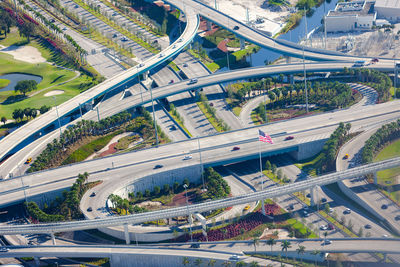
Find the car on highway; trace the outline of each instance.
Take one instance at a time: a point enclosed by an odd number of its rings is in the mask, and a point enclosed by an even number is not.
[[[233,30],[239,30],[239,26],[235,25],[237,26],[234,26]]]
[[[30,164],[32,162],[32,158],[30,157],[26,160],[25,164]]]
[[[91,192],[93,193],[89,196],[92,197],[96,196],[96,193],[95,192]]]
[[[234,147],[233,147],[232,151],[235,151],[240,150],[240,147],[236,146]]]
[[[387,209],[388,207],[388,205],[384,204],[381,206],[381,209]]]
[[[92,207],[88,207],[87,210],[88,212],[92,212]]]
[[[328,226],[328,230],[334,230],[335,228],[333,224],[332,223],[328,223],[327,228]]]
[[[124,41],[122,42],[128,41],[127,37],[123,36],[121,39],[121,41]]]
[[[116,38],[118,36],[115,32],[112,37],[112,38]]]
[[[311,198],[311,194],[309,192],[306,196],[307,198]]]
[[[198,82],[197,78],[194,78],[190,79],[188,84],[194,84]]]
[[[363,227],[365,227],[365,229],[371,229],[373,227],[369,224],[367,224]]]
[[[286,136],[284,140],[286,141],[294,139],[294,136],[287,136],[287,138]]]
[[[243,210],[246,211],[248,211],[250,209],[250,205],[246,205]]]
[[[185,63],[184,62],[183,67],[188,67],[188,65],[189,64]]]
[[[191,155],[187,155],[182,159],[184,160],[188,160],[192,159],[192,156]]]
[[[379,62],[379,59],[377,58],[373,58],[371,61],[372,64]]]
[[[235,261],[241,260],[240,259],[240,257],[239,256],[235,254],[236,255],[232,255],[229,259]]]
[[[334,211],[334,209],[333,208],[329,208],[329,213],[333,213]]]
[[[383,234],[382,237],[384,238],[388,238],[388,235],[387,234]]]
[[[138,67],[144,67],[146,65],[144,63],[140,63]]]
[[[61,30],[66,31],[68,29],[65,27]]]
[[[172,125],[170,129],[172,131],[178,130],[177,129],[175,125],[174,125]]]
[[[8,248],[4,247],[0,247],[0,252],[7,252],[10,250]]]
[[[182,42],[183,40],[181,37],[178,41],[178,42]]]
[[[174,82],[174,80],[172,78],[169,82],[169,84],[175,83]]]
[[[159,164],[158,164],[156,165],[155,165],[154,169],[158,169],[163,168],[163,165]]]
[[[308,217],[311,215],[306,211],[304,209],[303,214],[304,217]]]
[[[350,214],[351,212],[352,211],[348,208],[347,208],[342,212],[345,214]]]
[[[343,158],[344,160],[349,158],[349,154],[345,154]]]
[[[326,225],[321,225],[320,228],[320,230],[328,230],[328,226]]]
[[[191,244],[190,247],[191,248],[200,248],[200,244],[196,243],[195,244]]]
[[[161,58],[165,56],[163,55],[165,54],[161,53],[159,54],[159,58]]]
[[[294,204],[290,204],[288,208],[289,210],[293,210],[294,208]]]
[[[328,239],[327,239],[322,243],[325,245],[333,244],[332,243],[332,241]]]
[[[327,202],[327,199],[325,198],[321,198],[321,202],[323,203]]]

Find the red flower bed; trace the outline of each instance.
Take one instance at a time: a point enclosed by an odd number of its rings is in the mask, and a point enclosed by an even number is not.
[[[32,18],[28,15],[27,14],[23,14],[24,18],[33,23],[36,25],[39,25],[39,23],[37,22]]]

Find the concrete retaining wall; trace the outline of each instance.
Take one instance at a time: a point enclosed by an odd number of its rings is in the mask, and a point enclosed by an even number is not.
[[[290,155],[297,160],[303,160],[311,157],[319,153],[322,149],[325,143],[328,139],[329,138],[324,138],[326,139],[321,139],[304,143],[302,143],[298,144],[298,151],[291,152]]]

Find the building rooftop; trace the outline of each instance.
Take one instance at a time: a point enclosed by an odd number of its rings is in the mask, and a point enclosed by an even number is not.
[[[400,8],[400,0],[376,0],[375,7],[379,7],[394,8]]]
[[[374,14],[373,7],[374,2],[358,1],[354,1],[352,2],[342,2],[337,4],[335,10],[333,10],[329,11],[328,16],[343,16],[356,15],[360,15],[364,16],[369,14],[372,15]],[[390,0],[382,0],[385,1],[392,1]],[[400,0],[392,0],[395,1],[400,1]]]

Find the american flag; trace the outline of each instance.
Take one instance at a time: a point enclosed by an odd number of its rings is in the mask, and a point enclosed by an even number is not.
[[[259,141],[261,141],[267,143],[273,144],[273,142],[270,136],[264,133],[263,131],[259,130]]]

